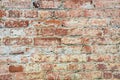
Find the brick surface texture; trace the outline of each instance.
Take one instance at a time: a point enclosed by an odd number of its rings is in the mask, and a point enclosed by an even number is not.
[[[120,80],[120,0],[0,0],[0,80]]]

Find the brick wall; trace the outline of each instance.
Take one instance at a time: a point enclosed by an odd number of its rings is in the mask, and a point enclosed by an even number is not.
[[[0,80],[120,80],[120,0],[0,0]]]

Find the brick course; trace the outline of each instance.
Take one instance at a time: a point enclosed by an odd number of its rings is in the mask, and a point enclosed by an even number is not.
[[[120,0],[0,0],[0,80],[120,80]]]

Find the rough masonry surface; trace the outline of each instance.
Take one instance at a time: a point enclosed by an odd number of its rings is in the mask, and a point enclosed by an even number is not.
[[[120,80],[120,0],[0,0],[0,80]]]

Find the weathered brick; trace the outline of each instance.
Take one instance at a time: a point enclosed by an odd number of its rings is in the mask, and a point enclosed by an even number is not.
[[[92,49],[93,50],[91,46],[87,45],[85,45],[84,47],[83,45],[82,51],[85,53],[92,53]]]
[[[113,75],[115,79],[120,79],[120,73],[118,72],[116,73],[113,74]]]
[[[79,70],[79,65],[78,64],[74,64],[72,63],[67,65],[67,70]]]
[[[9,10],[8,12],[9,16],[8,17],[18,18],[22,16],[22,11],[18,10]]]
[[[110,25],[116,28],[118,27],[119,29],[120,24],[119,19],[120,21],[120,18],[112,18],[110,21]]]
[[[109,67],[108,65],[108,70],[115,71],[120,69],[120,64],[116,62],[112,63],[108,63]]]
[[[92,70],[96,69],[96,64],[94,63],[84,63],[81,65],[83,70]]]
[[[77,18],[83,16],[83,11],[80,9],[76,10],[60,10],[54,11],[54,17],[59,18]]]
[[[62,43],[65,44],[81,44],[81,39],[79,38],[73,38],[67,37],[63,37],[61,40]]]
[[[59,38],[43,38],[38,37],[34,38],[34,45],[39,46],[46,46],[57,45],[61,44],[61,39]]]
[[[67,64],[54,64],[53,69],[54,70],[56,71],[61,70],[67,70]]]
[[[68,33],[68,29],[61,28],[57,28],[55,31],[55,35],[60,36],[66,36]]]
[[[44,54],[46,55],[40,54],[33,54],[30,59],[32,63],[33,62],[57,62],[57,56],[55,55],[48,55]],[[54,57],[54,58],[53,59],[53,57]]]
[[[83,4],[87,3],[91,3],[92,0],[68,0],[64,2],[64,7],[67,8],[80,8]]]
[[[49,80],[55,80],[55,79],[59,80],[60,79],[59,74],[61,73],[57,72],[48,72],[46,75],[46,79]]]
[[[42,79],[40,80],[45,79],[45,72],[32,72],[30,73],[25,73],[24,76],[25,74],[25,79],[28,80],[38,80]]]
[[[60,0],[55,0],[57,1],[51,0],[42,0],[40,1],[38,0],[33,2],[33,6],[36,8],[58,8],[60,5]]]
[[[63,22],[62,20],[53,19],[49,19],[51,20],[47,20],[43,23],[46,25],[53,25],[60,26],[64,23]]]
[[[114,7],[118,8],[117,7],[119,8],[119,5],[120,1],[118,0],[93,0],[93,2],[96,8],[116,8]]]
[[[48,36],[63,36],[67,35],[68,31],[68,29],[60,28],[56,28],[50,27],[52,28],[45,28],[37,29],[37,35]]]
[[[5,1],[2,1],[2,5],[6,8],[30,8],[30,6],[31,0],[21,0],[23,1],[17,0],[9,0]]]
[[[6,20],[5,23],[5,27],[10,28],[17,28],[24,27],[28,27],[29,23],[29,21],[27,20]]]
[[[25,35],[28,36],[33,36],[37,35],[37,30],[34,28],[29,27],[24,29],[22,35],[25,31]]]
[[[0,74],[4,73],[8,73],[9,72],[8,65],[6,64],[0,64]]]
[[[90,20],[89,18],[88,25],[91,26],[107,26],[108,23],[109,25],[109,19],[106,19],[102,18],[104,19],[99,19],[91,18]]]
[[[93,55],[88,56],[88,61],[89,61],[92,62],[90,61],[101,62],[112,62],[113,60],[111,55],[109,54],[104,54],[100,55],[98,52],[96,55],[92,54]]]
[[[102,10],[104,9],[100,10],[96,9],[95,10],[93,9],[91,10],[82,10],[85,12],[83,13],[84,15],[82,16],[87,17],[95,17],[100,18],[113,17],[119,17],[120,16],[120,12],[119,9],[106,9]]]
[[[0,10],[0,18],[5,16],[6,15],[5,10]]]
[[[10,65],[9,68],[9,72],[23,72],[23,66],[19,65],[15,66],[17,65]]]
[[[54,64],[47,63],[45,64],[40,65],[42,66],[42,70],[48,71],[52,71],[54,66],[52,65]]]
[[[38,11],[38,17],[42,19],[44,19],[51,18],[53,15],[53,11],[46,11],[42,10],[44,11]]]
[[[72,30],[71,28],[68,34],[68,35],[77,36],[102,36],[103,32],[102,34],[103,31],[101,29],[97,28],[72,28]]]
[[[0,80],[99,80],[97,79],[104,80],[120,80],[119,74],[120,66],[119,62],[120,62],[120,31],[120,9],[119,0],[0,0],[0,58]]]
[[[38,35],[41,34],[43,36],[54,36],[55,34],[55,28],[43,28],[41,29],[37,29],[37,33]]]
[[[86,62],[87,59],[85,54],[80,55],[74,54],[75,55],[66,54],[64,55],[59,55],[58,62],[64,63],[67,62]]]
[[[80,78],[83,79],[101,79],[102,77],[102,73],[99,71],[89,71],[85,72],[79,72]]]
[[[24,13],[24,17],[27,18],[37,18],[38,16],[38,11],[36,10],[25,10]]]
[[[96,66],[98,70],[106,70],[107,68],[108,67],[104,64],[97,64],[97,66]]]
[[[68,27],[80,27],[87,26],[87,20],[89,19],[85,18],[80,18],[76,19],[67,19],[63,21],[63,26]]]
[[[107,79],[111,79],[112,77],[112,73],[110,72],[104,72],[103,75],[104,78]]]
[[[5,73],[7,74],[1,74],[0,76],[0,80],[12,80],[12,76],[13,75],[9,74]]]
[[[1,28],[5,27],[5,22],[2,20],[0,20],[0,26]]]
[[[117,53],[119,49],[117,45],[94,45],[92,46],[93,50],[93,53],[101,53],[99,52],[104,53]]]
[[[32,44],[32,39],[30,38],[22,38],[18,37],[14,38],[7,37],[3,39],[3,43],[6,45],[28,45]]]

